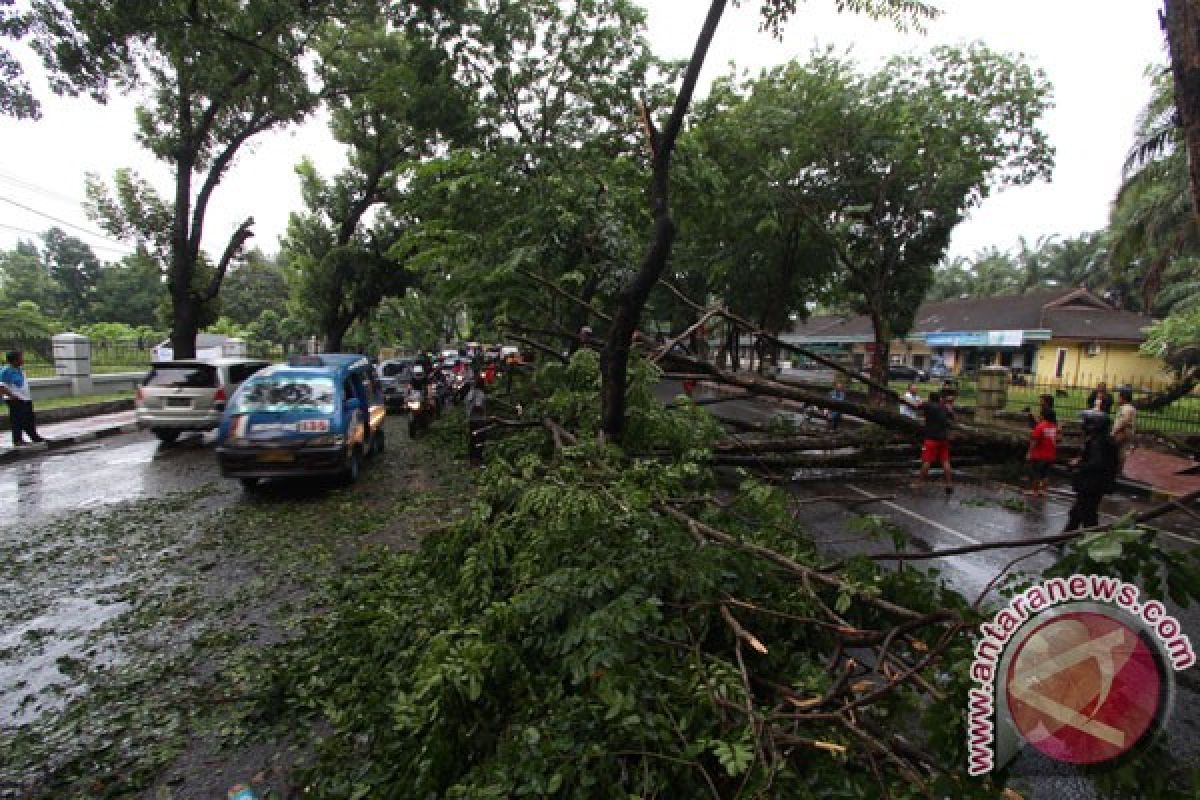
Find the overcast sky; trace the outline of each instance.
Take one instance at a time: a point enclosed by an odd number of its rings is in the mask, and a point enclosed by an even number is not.
[[[1022,53],[1047,73],[1055,89],[1055,106],[1043,124],[1058,152],[1054,181],[992,195],[953,235],[951,255],[970,255],[984,246],[1014,247],[1019,236],[1072,235],[1104,226],[1137,115],[1150,95],[1144,68],[1167,58],[1157,20],[1158,0],[939,0],[946,12],[924,35],[895,33],[887,24],[833,12],[834,0],[803,0],[781,41],[757,31],[757,0],[744,0],[742,7],[727,10],[706,63],[702,87],[732,63],[753,73],[828,45],[847,50],[868,69],[895,52],[919,52],[937,44],[982,40],[995,49]],[[116,168],[130,165],[170,197],[168,173],[132,141],[133,100],[118,97],[104,107],[85,99],[54,98],[34,74],[45,116],[38,122],[0,118],[0,247],[7,249],[56,225],[90,243],[103,260],[117,259],[129,246],[88,232],[98,231],[80,209],[86,171],[110,177]],[[275,253],[289,213],[301,205],[294,165],[307,154],[326,175],[340,167],[342,156],[318,120],[299,128],[259,138],[242,155],[215,195],[205,228],[205,248],[219,253],[230,233],[245,216],[256,217],[256,235],[251,244]],[[649,12],[648,38],[659,56],[687,58],[709,4],[703,0],[641,0]]]

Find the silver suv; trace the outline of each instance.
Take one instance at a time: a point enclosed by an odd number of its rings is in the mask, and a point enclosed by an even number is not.
[[[174,360],[154,363],[138,388],[135,399],[136,417],[139,428],[151,430],[161,441],[171,443],[184,431],[207,431],[217,427],[226,404],[241,383],[259,370],[270,365],[269,361],[241,358],[220,358],[207,360]]]

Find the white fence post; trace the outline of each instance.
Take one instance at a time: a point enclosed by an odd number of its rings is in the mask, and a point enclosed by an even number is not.
[[[90,339],[80,334],[67,332],[52,336],[52,340],[56,374],[61,377],[70,379],[72,397],[93,394]]]

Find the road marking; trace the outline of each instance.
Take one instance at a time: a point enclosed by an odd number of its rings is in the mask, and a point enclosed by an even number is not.
[[[890,501],[884,500],[881,504],[914,518],[934,528],[954,536],[971,545],[979,545],[983,542],[936,521],[930,519],[916,512]],[[847,487],[865,496],[874,497],[875,495],[852,484],[846,483]]]
[[[1151,525],[1143,525],[1141,526],[1160,534],[1165,535],[1194,546],[1200,546],[1200,539],[1191,537]],[[1122,518],[1102,511],[1098,515],[1099,520],[1105,523],[1117,521]],[[1068,516],[1069,511],[1056,511],[1045,514],[1048,517],[1064,517]],[[1069,506],[1067,502],[1067,498],[1062,498],[1058,505]],[[1050,501],[1055,502],[1058,498]]]

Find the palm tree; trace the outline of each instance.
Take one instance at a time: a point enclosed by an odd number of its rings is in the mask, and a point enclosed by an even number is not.
[[[1187,159],[1178,122],[1170,71],[1160,70],[1152,74],[1154,89],[1151,99],[1138,120],[1135,143],[1126,161],[1123,182],[1115,199],[1110,220],[1109,270],[1114,283],[1140,288],[1140,306],[1146,312],[1166,312],[1160,293],[1166,276],[1176,261],[1200,255],[1200,225],[1191,204]]]

